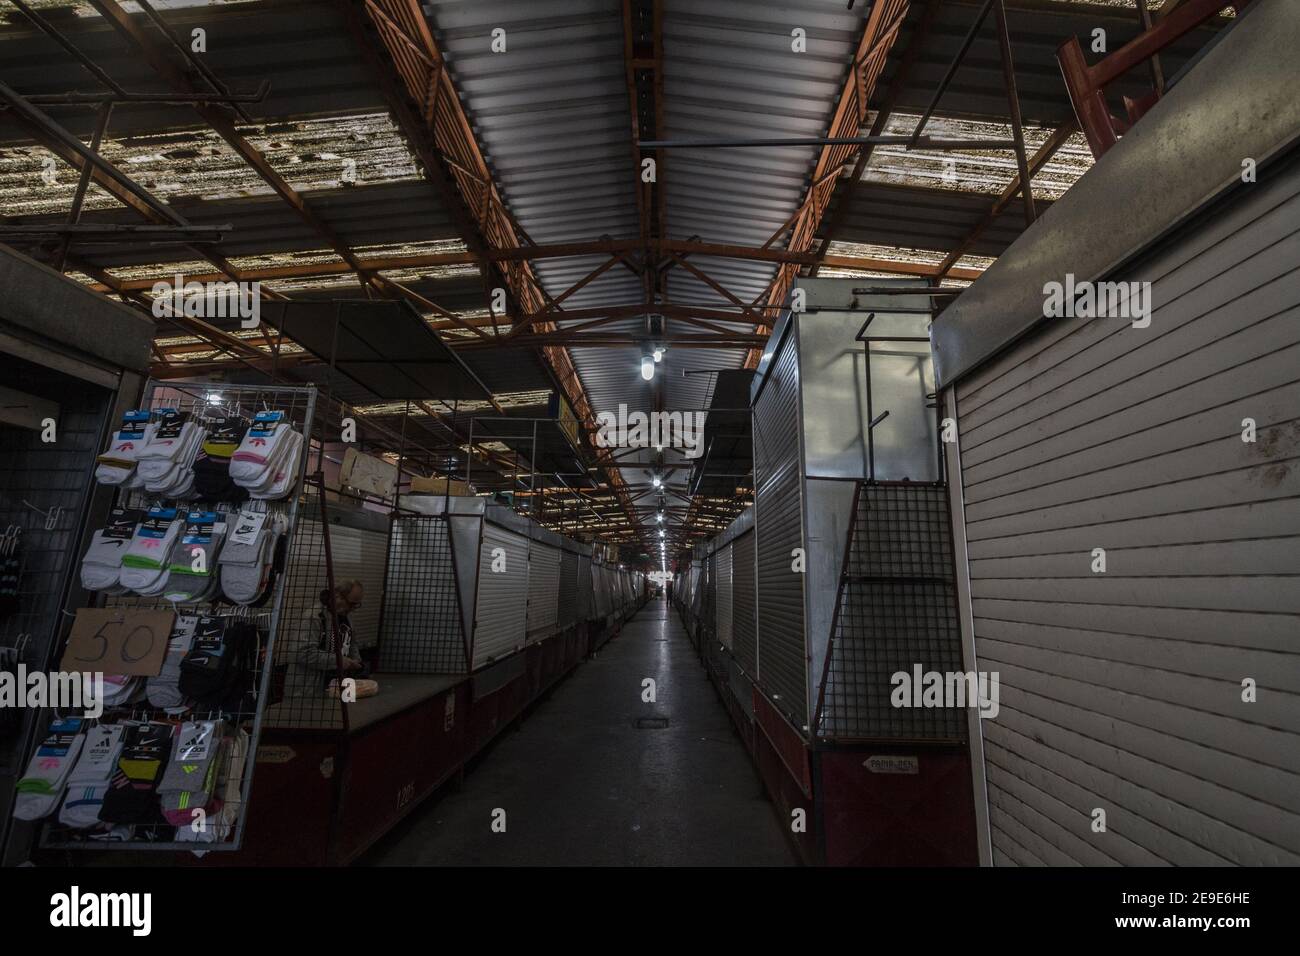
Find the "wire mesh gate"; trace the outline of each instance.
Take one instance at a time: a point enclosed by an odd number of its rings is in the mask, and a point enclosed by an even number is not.
[[[918,666],[925,672],[955,673],[961,671],[960,632],[956,606],[955,569],[945,484],[862,482],[857,489],[824,674],[818,700],[815,730],[821,738],[848,739],[959,741],[967,738],[965,711],[949,706],[895,707],[891,702],[894,674],[905,673],[911,680]]]

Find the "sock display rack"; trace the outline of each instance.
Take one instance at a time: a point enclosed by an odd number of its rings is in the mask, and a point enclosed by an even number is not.
[[[306,470],[317,400],[315,387],[254,386],[172,381],[147,383],[143,401],[113,432],[112,441],[98,460],[96,480],[118,487],[109,525],[95,532],[81,565],[83,586],[94,593],[93,606],[77,610],[58,671],[103,672],[103,715],[95,721],[76,711],[57,715],[28,769],[32,794],[57,802],[44,816],[40,845],[47,849],[233,851],[241,847],[256,754],[266,709],[284,696],[287,664],[276,663],[275,646],[285,615],[295,530],[309,494]]]

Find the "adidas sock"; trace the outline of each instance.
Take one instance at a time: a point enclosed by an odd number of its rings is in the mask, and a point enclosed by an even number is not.
[[[296,480],[300,454],[303,444],[303,435],[293,431],[286,445],[286,453],[274,474],[272,484],[265,490],[259,489],[251,492],[253,498],[269,500],[277,500],[286,496]]]
[[[211,798],[221,756],[224,733],[224,721],[188,721],[182,725],[169,763],[159,787],[162,810],[169,823],[179,825],[190,821],[192,809],[206,808]]]
[[[283,420],[283,412],[259,412],[231,459],[230,476],[236,483],[245,487],[255,487],[265,480],[267,471],[282,451],[283,446],[292,430]]]
[[[228,738],[225,755],[218,776],[212,808],[205,827],[197,833],[191,825],[179,826],[176,835],[178,842],[213,843],[226,840],[237,821],[242,801],[242,783],[246,757],[249,747],[250,738],[242,728],[237,728],[233,736]]]
[[[125,414],[120,428],[113,436],[106,451],[97,457],[96,480],[102,484],[115,485],[125,484],[133,476],[139,454],[152,436],[154,429],[150,421],[150,413],[146,410],[133,410]]]
[[[60,810],[58,819],[61,823],[79,829],[98,825],[98,813],[111,776],[117,764],[127,728],[122,724],[98,724],[87,731],[81,754],[68,780],[66,797]]]
[[[15,786],[14,818],[29,821],[43,818],[55,810],[63,796],[73,765],[77,762],[84,740],[81,730],[83,722],[80,718],[67,718],[53,721],[45,740],[33,756],[25,774]]]

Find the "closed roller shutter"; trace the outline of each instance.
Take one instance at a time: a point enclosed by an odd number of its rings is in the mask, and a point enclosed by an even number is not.
[[[585,621],[591,619],[594,615],[594,598],[591,560],[589,556],[579,554],[577,572],[577,621]]]
[[[543,639],[555,633],[556,628],[560,578],[560,551],[554,547],[532,540],[529,558],[529,578],[527,622],[529,640]]]
[[[485,522],[480,556],[472,666],[476,669],[523,647],[525,642],[526,602],[520,599],[528,590],[528,539],[518,534]],[[492,571],[493,551],[498,548],[503,549],[506,562],[505,571]]]
[[[803,574],[792,571],[792,550],[803,547],[798,408],[799,372],[792,330],[787,336],[755,403],[753,419],[754,469],[756,488],[757,579],[759,664],[756,678],[769,697],[777,695],[773,703],[799,726],[807,724],[807,658],[804,633]]]
[[[600,564],[592,564],[592,571],[594,606],[595,611],[594,616],[596,620],[604,620],[611,612],[611,602],[608,587],[607,567]]]
[[[717,639],[721,645],[729,650],[733,648],[733,605],[732,582],[733,546],[729,544],[717,552],[717,579],[715,592]]]
[[[564,550],[561,554],[561,561],[558,600],[558,627],[562,629],[570,626],[578,620],[580,611],[579,584],[579,554]]]
[[[976,651],[981,669],[1001,672],[1000,714],[982,722],[994,860],[1004,864],[1300,864],[1300,506],[1300,177],[1294,164],[1169,239],[1119,280],[1152,282],[1151,327],[1137,330],[1125,319],[1058,320],[957,385],[961,461]],[[1107,808],[1107,834],[1100,839],[1088,828],[1093,807]],[[1242,702],[1242,679],[1258,681],[1258,702]],[[1257,441],[1242,441],[1245,418],[1256,421]],[[1105,549],[1105,573],[1092,571],[1096,547]]]
[[[732,545],[732,608],[733,626],[732,651],[739,665],[750,675],[755,674],[757,665],[757,647],[755,626],[754,561],[754,549],[755,535],[752,531],[738,537]]]

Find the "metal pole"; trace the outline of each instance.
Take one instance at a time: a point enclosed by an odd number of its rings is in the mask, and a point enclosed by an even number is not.
[[[919,141],[925,127],[973,42],[978,31],[992,6],[993,0],[986,0],[961,45],[919,121],[911,137],[912,145]]]
[[[836,145],[900,145],[919,150],[953,151],[972,149],[1013,149],[1013,141],[998,139],[944,139],[928,137],[915,133],[910,136],[895,135],[820,137],[758,138],[721,138],[642,141],[640,147],[661,149],[682,148],[784,147]]]
[[[1008,100],[1020,180],[1021,193],[1023,197],[1026,225],[1031,225],[1036,217],[1029,169],[1025,148],[1022,120],[1015,78],[1013,57],[1006,16],[1004,0],[996,0],[996,19],[1003,74]]]
[[[68,219],[68,225],[76,225],[79,221],[85,197],[92,174],[92,165],[88,162],[82,166]],[[91,138],[90,147],[91,152],[97,155],[112,112],[112,102],[105,102],[100,107],[97,123]],[[66,260],[73,237],[69,234],[62,241],[53,267],[62,274],[65,270]]]

